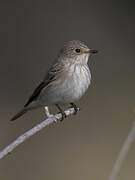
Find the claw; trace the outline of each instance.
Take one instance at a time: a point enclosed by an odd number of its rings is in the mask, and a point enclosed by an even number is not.
[[[62,121],[68,116],[64,113],[66,112],[60,112],[62,115],[62,117],[60,121]]]

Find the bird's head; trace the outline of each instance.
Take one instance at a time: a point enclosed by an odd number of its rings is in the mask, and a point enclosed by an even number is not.
[[[90,56],[97,53],[99,51],[92,49],[88,48],[86,45],[78,40],[72,40],[74,41],[69,41],[60,51],[59,57],[60,56],[62,56],[70,59],[71,60],[72,60],[77,63],[87,63],[89,56]]]

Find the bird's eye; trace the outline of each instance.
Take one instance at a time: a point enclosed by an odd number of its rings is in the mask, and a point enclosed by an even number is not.
[[[78,53],[80,53],[80,49],[79,50],[78,48],[74,50]]]

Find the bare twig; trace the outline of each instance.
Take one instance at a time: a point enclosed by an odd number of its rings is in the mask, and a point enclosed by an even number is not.
[[[134,121],[132,128],[129,133],[120,152],[116,161],[113,168],[110,176],[108,180],[116,180],[117,177],[120,171],[121,165],[122,167],[123,162],[125,159],[129,150],[130,150],[133,140],[134,142],[135,136],[135,123]]]
[[[0,159],[1,159],[7,155],[9,153],[13,151],[16,147],[22,143],[31,136],[33,135],[45,127],[46,127],[51,124],[58,121],[56,120],[60,120],[62,117],[62,115],[60,113],[55,115],[51,115],[49,112],[48,107],[45,107],[45,111],[47,118],[47,119],[42,122],[39,124],[38,124],[34,127],[23,134],[21,135],[15,140],[1,151],[0,152]],[[65,112],[67,116],[68,116],[74,113],[74,108],[71,108],[65,111]]]

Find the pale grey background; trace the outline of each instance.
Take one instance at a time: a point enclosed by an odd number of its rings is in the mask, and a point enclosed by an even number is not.
[[[20,146],[10,155],[0,161],[0,180],[53,180],[51,179],[59,180],[105,180],[108,176],[118,153],[135,117],[133,111],[135,107],[135,14],[133,1],[109,1],[105,0],[99,1],[94,0],[86,1],[77,0],[73,1],[67,0],[56,1],[34,0],[1,0],[0,3],[0,103],[0,150],[4,147],[18,136],[44,119],[44,114],[42,109],[31,112],[11,124],[8,120],[22,107],[33,90],[42,78],[52,62],[61,46],[66,42],[70,40],[76,39],[84,41],[89,47],[97,49],[101,52],[92,58],[89,63],[92,71],[92,84],[87,93],[78,104],[82,109],[77,116],[71,116],[64,122],[58,125],[43,130]],[[118,180],[135,180],[135,146],[133,146],[123,166]]]

